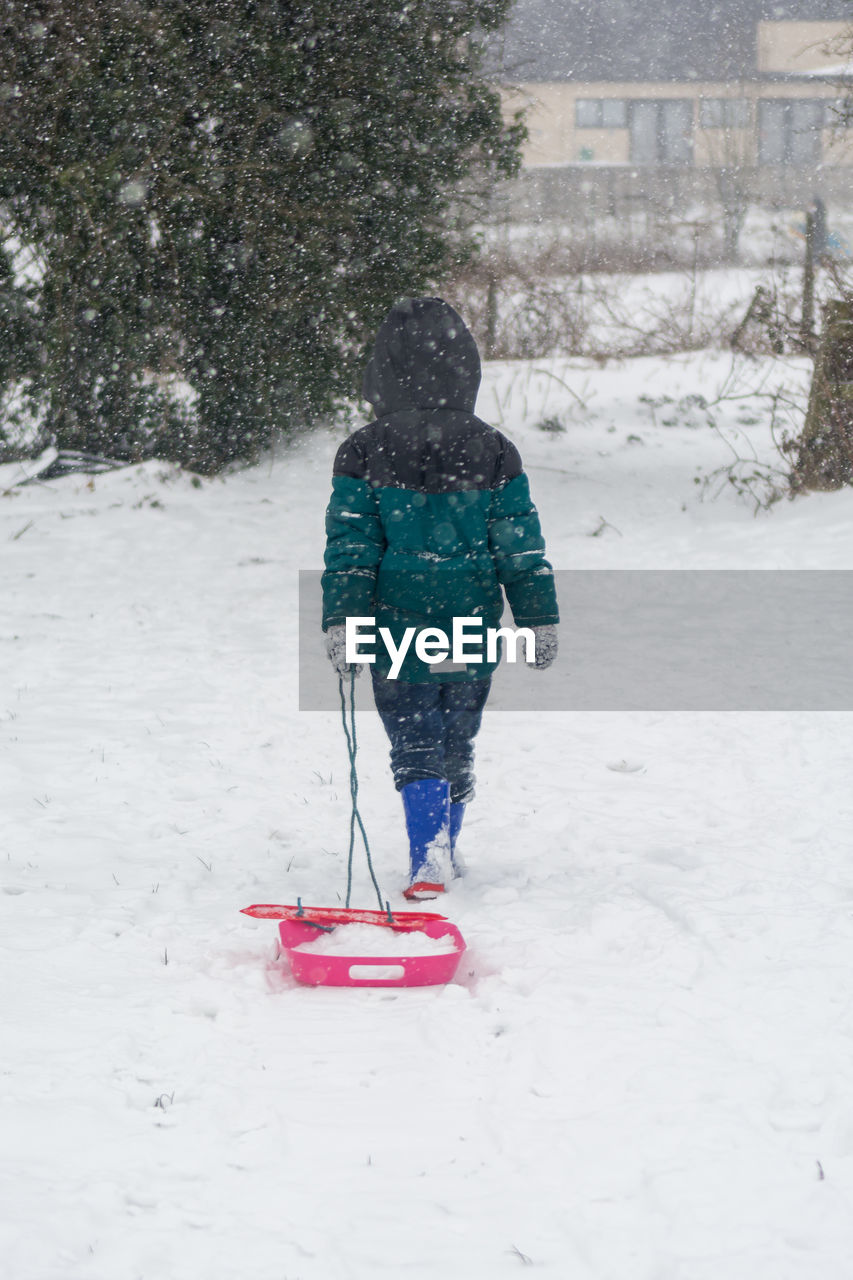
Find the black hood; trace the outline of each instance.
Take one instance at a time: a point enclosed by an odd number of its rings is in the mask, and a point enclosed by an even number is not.
[[[379,329],[373,353],[364,374],[363,394],[379,419],[397,410],[443,408],[473,412],[481,375],[479,352],[473,337],[456,311],[439,298],[405,299],[393,307]]]

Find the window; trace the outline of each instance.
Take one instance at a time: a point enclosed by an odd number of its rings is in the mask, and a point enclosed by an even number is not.
[[[620,99],[577,99],[576,104],[576,114],[575,119],[577,128],[627,128],[627,103]]]
[[[765,99],[759,103],[759,163],[764,165],[809,166],[821,163],[821,133],[825,117],[825,104],[819,100],[793,99]]]
[[[602,126],[608,128],[627,128],[627,105],[624,100],[614,99],[606,99],[601,102],[602,112]]]
[[[692,143],[693,105],[690,100],[666,99],[662,100],[639,100],[631,102],[630,117],[630,158],[632,163],[639,165],[664,165],[681,166],[692,164]]]
[[[709,98],[700,100],[700,108],[699,123],[701,128],[745,128],[749,126],[750,120],[749,102],[745,99],[727,98]]]

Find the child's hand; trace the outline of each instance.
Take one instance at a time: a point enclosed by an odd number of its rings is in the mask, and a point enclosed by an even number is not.
[[[326,633],[326,652],[335,671],[340,677],[348,676],[352,671],[357,677],[362,669],[361,664],[349,664],[346,660],[345,626],[342,624],[329,627]]]
[[[542,670],[548,668],[555,660],[558,650],[558,637],[556,625],[543,625],[532,628],[535,641],[535,656],[533,661],[527,663],[532,669]]]

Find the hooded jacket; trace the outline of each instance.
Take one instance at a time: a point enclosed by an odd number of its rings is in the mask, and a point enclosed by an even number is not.
[[[326,523],[323,630],[346,621],[347,616],[376,617],[376,625],[389,627],[398,644],[405,627],[438,627],[451,636],[454,617],[482,618],[483,629],[499,626],[506,593],[516,627],[555,624],[558,618],[553,576],[518,451],[506,437],[473,415],[482,370],[475,341],[456,311],[440,299],[414,299],[396,304],[380,327],[364,379],[364,395],[374,409],[376,419],[350,436],[337,451]],[[471,661],[461,668],[430,668],[415,657],[413,645],[398,677],[404,681],[480,679],[490,675],[497,663]],[[387,673],[390,663],[382,643],[376,646],[376,673]]]

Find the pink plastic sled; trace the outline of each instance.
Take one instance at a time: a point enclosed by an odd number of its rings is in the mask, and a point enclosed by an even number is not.
[[[466,947],[460,931],[446,918],[435,913],[389,912],[343,908],[307,908],[285,905],[260,904],[244,908],[243,912],[256,918],[278,919],[282,947],[297,981],[306,985],[359,986],[416,986],[445,984],[452,981]],[[296,948],[314,939],[331,926],[349,923],[366,923],[390,928],[397,932],[419,931],[432,938],[450,937],[454,944],[454,951],[436,955],[395,956],[391,957],[323,955],[303,952]]]

